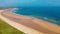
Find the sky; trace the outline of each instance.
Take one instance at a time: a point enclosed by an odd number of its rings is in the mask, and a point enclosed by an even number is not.
[[[18,6],[16,7],[21,6],[60,6],[60,0],[0,0],[0,7],[15,7]]]

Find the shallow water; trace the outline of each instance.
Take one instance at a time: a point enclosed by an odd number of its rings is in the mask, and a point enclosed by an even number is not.
[[[60,7],[25,7],[21,8],[17,9],[19,10],[14,11],[14,13],[22,15],[31,16],[44,20],[51,22],[55,24],[60,25]]]

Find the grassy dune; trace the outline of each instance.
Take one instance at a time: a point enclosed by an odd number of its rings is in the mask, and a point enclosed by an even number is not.
[[[0,19],[0,34],[24,34],[24,33],[14,28],[5,22]]]

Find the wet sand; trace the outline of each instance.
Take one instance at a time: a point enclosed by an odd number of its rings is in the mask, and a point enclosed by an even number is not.
[[[53,24],[49,22],[45,21],[35,18],[34,18],[23,16],[10,13],[10,11],[4,11],[6,12],[1,12],[1,15],[11,20],[12,21],[14,21],[18,23],[28,27],[36,30],[42,32],[46,34],[60,34],[60,26]]]

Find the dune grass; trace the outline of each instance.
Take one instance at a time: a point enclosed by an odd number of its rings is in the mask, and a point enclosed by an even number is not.
[[[0,19],[0,34],[24,34],[24,33],[14,28],[5,22]]]

